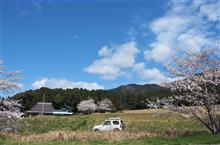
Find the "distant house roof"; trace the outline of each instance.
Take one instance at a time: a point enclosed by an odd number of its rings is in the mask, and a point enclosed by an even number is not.
[[[54,110],[55,112],[55,110],[52,105],[52,103],[46,102],[39,102],[30,110],[26,112],[29,113],[52,113]]]

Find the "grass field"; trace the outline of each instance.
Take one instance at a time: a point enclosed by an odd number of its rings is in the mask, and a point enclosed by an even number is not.
[[[108,113],[104,114],[96,113],[89,115],[60,116],[40,116],[27,118],[23,119],[21,132],[20,134],[2,133],[0,135],[0,144],[17,145],[27,145],[31,144],[38,145],[65,145],[69,144],[74,145],[103,145],[137,145],[156,144],[154,145],[163,144],[220,144],[220,135],[216,135],[214,136],[209,133],[207,129],[202,126],[199,122],[190,117],[186,117],[185,115],[164,110],[143,110],[139,111],[125,111],[121,113]],[[125,123],[126,129],[121,132],[113,132],[95,133],[91,131],[92,127],[96,124],[100,124],[104,120],[110,117],[121,117]]]

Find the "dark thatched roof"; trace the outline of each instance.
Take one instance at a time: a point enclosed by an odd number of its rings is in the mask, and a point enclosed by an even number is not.
[[[30,110],[26,112],[29,113],[51,113],[56,110],[53,108],[52,103],[44,102],[39,102]]]

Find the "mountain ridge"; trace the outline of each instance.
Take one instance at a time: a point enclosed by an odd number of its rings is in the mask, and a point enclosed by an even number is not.
[[[113,92],[127,93],[136,94],[140,94],[151,93],[157,91],[155,92],[159,91],[159,92],[161,91],[168,90],[168,89],[159,85],[155,84],[142,84],[144,85],[136,84],[128,84],[126,85],[122,85],[118,87],[111,89],[109,90]]]

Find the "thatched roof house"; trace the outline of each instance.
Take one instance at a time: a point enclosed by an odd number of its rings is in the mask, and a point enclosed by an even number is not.
[[[34,114],[32,115],[37,114],[35,115],[40,114],[52,114],[55,110],[52,105],[52,103],[46,102],[39,102],[30,110],[26,112],[29,114]]]

